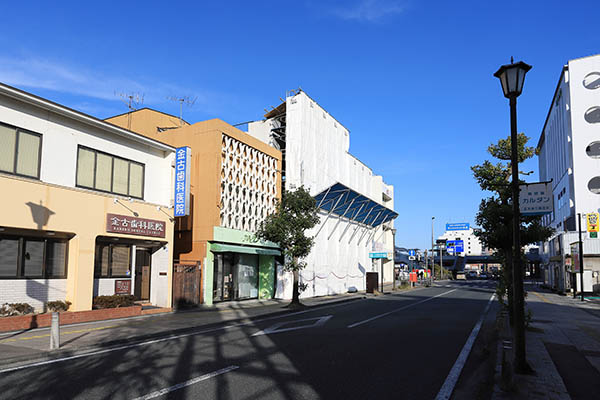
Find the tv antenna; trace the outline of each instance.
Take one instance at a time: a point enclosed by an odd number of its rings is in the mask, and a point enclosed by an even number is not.
[[[131,112],[136,110],[140,108],[143,103],[144,99],[144,94],[134,93],[133,92],[129,93],[119,92],[118,94],[115,90],[115,96],[119,96],[123,102],[128,108],[128,113],[127,129],[131,131]]]
[[[183,120],[182,116],[183,104],[185,103],[187,107],[192,107],[195,103],[197,99],[197,97],[184,96],[180,97],[176,96],[170,96],[172,97],[167,97],[167,99],[172,101],[176,101],[180,103],[180,113],[179,117],[180,127],[183,126]]]

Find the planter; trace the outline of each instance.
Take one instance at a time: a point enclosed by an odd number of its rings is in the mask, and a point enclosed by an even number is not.
[[[141,315],[142,306],[136,304],[135,306],[103,309],[84,311],[68,312],[60,312],[60,325],[64,325],[87,322],[115,319]],[[50,326],[52,313],[46,313],[42,314],[30,314],[21,316],[5,317],[0,317],[0,332],[14,331],[32,329]]]

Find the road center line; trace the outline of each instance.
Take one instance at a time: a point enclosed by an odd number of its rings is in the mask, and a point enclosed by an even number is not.
[[[212,378],[229,372],[239,368],[239,366],[232,365],[228,367],[200,376],[189,380],[158,391],[153,392],[141,397],[137,398],[133,400],[148,400],[156,398],[166,394],[180,389]]]
[[[353,324],[347,326],[347,328],[353,328],[360,325],[370,322],[377,319],[408,308],[418,305],[454,291],[458,289],[454,289],[449,291],[448,291],[426,299],[420,301],[415,303],[412,303],[406,306],[378,315],[362,321],[357,322]]]
[[[316,311],[322,309],[339,307],[352,304],[363,299],[358,299],[354,301],[350,301],[320,306],[312,309],[268,317],[247,322],[233,324],[182,334],[169,336],[152,340],[114,347],[102,350],[93,351],[80,354],[22,365],[4,369],[0,369],[0,374],[41,366],[62,362],[75,359],[88,357],[112,352],[132,348],[178,339],[191,336],[239,327],[251,325],[265,321],[290,317]]]
[[[435,400],[449,400],[471,350],[486,315],[496,294],[492,294],[484,310],[472,331],[461,351],[445,381],[437,395]]]

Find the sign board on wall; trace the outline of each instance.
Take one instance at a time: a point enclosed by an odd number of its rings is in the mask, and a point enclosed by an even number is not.
[[[542,215],[551,213],[553,210],[553,195],[551,182],[542,182],[538,183],[530,183],[519,185],[520,190],[519,197],[519,207],[522,215]]]
[[[586,215],[587,223],[587,232],[599,232],[599,214],[597,213],[589,213]]]
[[[446,231],[465,230],[469,230],[470,226],[469,223],[447,223],[446,226]]]
[[[580,271],[579,250],[579,242],[575,242],[570,244],[571,255],[572,259],[571,270],[573,272],[578,272]]]
[[[392,259],[392,253],[390,252],[370,252],[369,254],[369,258],[376,259]]]
[[[115,294],[131,294],[131,282],[130,278],[125,280],[115,280]]]
[[[186,146],[184,147],[176,148],[175,169],[174,206],[174,216],[185,216],[189,215],[190,199],[190,170],[191,148]]]
[[[131,216],[112,214],[107,214],[106,229],[107,232],[120,233],[143,236],[159,237],[163,238],[165,237],[166,223],[162,221],[148,219]]]

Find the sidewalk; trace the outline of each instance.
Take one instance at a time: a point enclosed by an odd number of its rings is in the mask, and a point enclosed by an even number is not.
[[[556,294],[532,285],[527,285],[526,312],[531,309],[532,321],[526,332],[527,359],[530,365],[535,370],[535,375],[514,375],[513,385],[514,391],[505,392],[500,389],[501,373],[501,359],[502,351],[499,351],[496,372],[496,383],[492,399],[565,399],[600,398],[600,305]]]

